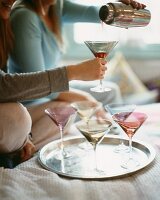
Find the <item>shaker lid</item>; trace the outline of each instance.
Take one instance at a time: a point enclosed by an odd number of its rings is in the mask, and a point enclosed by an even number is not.
[[[105,5],[101,7],[99,11],[99,16],[102,21],[104,21],[108,18],[109,12],[108,7]]]
[[[108,24],[112,23],[114,19],[115,11],[115,9],[113,5],[111,4],[113,3],[109,3],[105,5],[100,8],[99,13],[99,18],[104,22]]]

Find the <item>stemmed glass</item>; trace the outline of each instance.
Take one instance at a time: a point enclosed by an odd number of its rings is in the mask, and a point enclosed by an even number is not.
[[[116,45],[119,42],[117,41],[86,41],[84,42],[86,45],[91,51],[94,55],[96,57],[102,59],[106,59],[108,55],[111,51]],[[92,91],[97,92],[106,92],[111,90],[111,88],[107,88],[103,86],[103,84],[102,80],[100,80],[100,84],[97,86],[89,89]]]
[[[66,107],[61,107],[49,108],[45,109],[45,112],[59,128],[61,140],[59,155],[57,155],[57,159],[61,159],[66,158],[70,156],[64,149],[63,138],[63,133],[64,129],[67,124],[68,122],[69,124],[69,120],[76,112],[76,111],[73,107],[69,106],[64,106]]]
[[[97,146],[103,139],[105,135],[106,134],[110,131],[112,124],[111,122],[105,119],[101,119],[95,118],[94,119],[90,119],[88,123],[85,123],[82,119],[82,121],[77,122],[76,126],[81,133],[92,146],[94,151],[94,171],[99,174],[103,173],[103,171],[99,169],[98,170],[97,161],[97,156],[96,154]]]
[[[77,111],[78,116],[88,125],[89,121],[94,114],[102,107],[102,103],[100,102],[98,102],[94,103],[96,102],[86,101],[78,101],[73,103],[70,105],[74,107],[72,108],[75,108]],[[80,147],[83,149],[87,149],[88,145],[87,146],[85,141],[84,143],[80,144]]]
[[[134,110],[135,110],[136,106],[135,104],[131,104],[119,103],[110,103],[112,104],[107,104],[105,107],[106,111],[108,111],[112,117],[113,119],[113,115],[116,114],[126,112],[131,114]],[[126,145],[125,146],[122,138],[122,134],[120,131],[121,136],[120,134],[121,139],[120,137],[120,144],[113,150],[117,153],[121,152],[122,151],[128,151],[128,147]]]
[[[139,163],[134,157],[133,159],[132,148],[132,138],[133,136],[141,126],[147,118],[147,115],[145,113],[137,112],[132,112],[132,113],[125,111],[127,112],[118,113],[114,115],[113,116],[114,121],[118,123],[127,135],[129,138],[129,150],[130,148],[129,156],[128,160],[121,165],[124,168],[128,169],[132,169],[138,166],[139,164]]]
[[[100,102],[98,102],[94,103],[96,102],[86,101],[78,101],[73,103],[70,105],[77,110],[77,113],[82,120],[84,120],[88,125],[88,123],[90,119],[96,112],[97,111],[102,107],[102,103]]]

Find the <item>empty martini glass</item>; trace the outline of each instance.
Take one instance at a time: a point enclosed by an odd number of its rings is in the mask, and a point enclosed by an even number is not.
[[[88,123],[90,119],[98,110],[102,108],[102,104],[103,103],[99,102],[94,103],[96,102],[86,101],[78,101],[73,103],[70,105],[77,110],[77,113],[82,120],[84,120],[88,125]]]
[[[78,101],[73,103],[70,105],[77,110],[77,113],[80,118],[88,125],[89,121],[94,114],[100,109],[102,108],[102,104],[103,103],[99,102],[94,103],[96,102],[86,101]],[[86,145],[86,141],[79,145],[81,148],[87,150],[85,149],[90,148],[90,145],[89,147],[88,142]]]
[[[129,114],[130,112],[130,114],[135,110],[136,106],[135,104],[131,104],[119,103],[110,103],[112,104],[107,104],[105,107],[105,109],[109,112],[113,119],[114,114],[116,114],[126,112]],[[120,144],[113,150],[117,153],[121,152],[122,151],[127,151],[129,150],[127,146],[124,144],[122,136],[122,132],[120,132]],[[114,118],[113,120],[115,121]]]
[[[69,120],[71,117],[72,116],[76,113],[76,111],[73,107],[69,106],[64,106],[66,107],[61,107],[49,108],[45,109],[45,112],[59,128],[60,134],[61,139],[60,148],[58,152],[57,159],[58,159],[62,160],[61,159],[69,157],[70,155],[65,151],[63,141],[63,132],[65,127],[69,121]]]
[[[123,168],[128,169],[132,169],[138,166],[139,166],[139,161],[135,158],[133,157],[132,148],[132,138],[133,136],[141,126],[147,118],[147,115],[145,113],[137,112],[133,112],[131,113],[127,111],[126,112],[118,113],[113,115],[113,117],[114,121],[118,123],[129,138],[129,156],[128,160],[121,165]]]
[[[111,51],[116,45],[119,42],[117,41],[85,41],[86,46],[90,49],[94,56],[101,59],[106,59],[108,55]],[[89,89],[92,91],[97,92],[106,92],[111,90],[111,88],[107,88],[103,86],[103,84],[102,80],[100,80],[100,84],[97,86]]]

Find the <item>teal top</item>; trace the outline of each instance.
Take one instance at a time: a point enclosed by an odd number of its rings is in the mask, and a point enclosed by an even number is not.
[[[9,72],[12,73],[18,72],[19,73],[40,71],[50,69],[58,66],[61,57],[63,53],[63,48],[60,44],[56,38],[56,35],[48,28],[37,14],[31,10],[22,6],[20,6],[12,10],[11,19],[11,23],[13,30],[15,41],[14,47],[12,55],[10,55],[8,65]],[[66,0],[64,1],[57,1],[57,14],[58,14],[61,27],[62,27],[64,23],[85,22],[96,22],[96,23],[100,22],[99,15],[99,7],[91,6],[87,6],[78,4]],[[58,94],[54,93],[50,98],[56,98]]]

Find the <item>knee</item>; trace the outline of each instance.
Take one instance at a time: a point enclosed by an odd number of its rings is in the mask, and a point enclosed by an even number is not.
[[[31,119],[31,117],[27,109],[23,105],[19,103],[15,103],[12,109],[15,114],[11,114],[10,118],[12,123],[14,123],[17,128],[25,130],[25,132],[26,132],[30,131],[32,122]]]
[[[2,153],[6,153],[14,151],[22,147],[25,142],[26,141],[31,130],[31,118],[26,108],[20,104],[18,103],[6,103],[4,104],[0,104],[1,109],[0,110],[0,126],[1,124],[0,131],[0,152]]]

